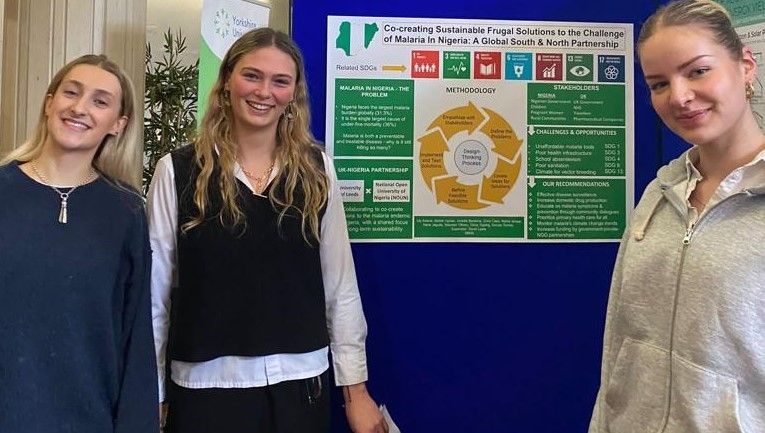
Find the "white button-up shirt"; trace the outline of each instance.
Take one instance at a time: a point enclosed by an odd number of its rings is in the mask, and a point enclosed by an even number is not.
[[[171,379],[180,386],[191,388],[238,388],[259,387],[290,380],[304,379],[318,375],[328,369],[328,348],[332,351],[336,385],[350,385],[367,381],[365,342],[367,330],[361,304],[342,200],[338,189],[336,172],[330,159],[322,152],[330,187],[326,209],[320,227],[320,255],[325,295],[327,324],[331,346],[304,354],[278,354],[251,357],[225,356],[199,363],[171,361]],[[164,400],[165,359],[169,325],[171,289],[176,286],[177,201],[172,160],[170,155],[166,155],[158,161],[147,198],[150,236],[153,263],[151,279],[153,324],[159,376],[159,389],[160,401]],[[240,166],[236,164],[235,175],[244,185],[253,188]],[[273,181],[279,169],[276,165],[268,182]]]

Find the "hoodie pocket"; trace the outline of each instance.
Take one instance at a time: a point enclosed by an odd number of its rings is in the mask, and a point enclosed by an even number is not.
[[[611,376],[605,398],[608,431],[612,433],[743,433],[738,414],[738,387],[735,379],[712,372],[677,356],[673,357],[671,403],[666,428],[662,429],[666,417],[667,399],[671,397],[667,387],[670,382],[669,355],[666,350],[626,337],[619,351]]]
[[[686,433],[705,432],[728,433],[743,433],[738,412],[738,385],[735,379],[705,369],[676,355],[673,360],[672,401],[666,433]]]
[[[668,352],[664,350],[627,337],[622,343],[611,374],[605,397],[606,403],[606,420],[609,432],[618,433],[656,433],[661,427],[666,406],[667,391]]]

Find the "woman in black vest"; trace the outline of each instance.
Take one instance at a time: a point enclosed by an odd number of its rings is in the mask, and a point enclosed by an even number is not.
[[[329,428],[328,350],[332,350],[336,385],[343,386],[347,418],[354,432],[385,432],[388,428],[365,386],[367,378],[365,347],[366,330],[335,172],[332,164],[310,133],[308,99],[303,63],[299,49],[286,34],[263,27],[244,34],[225,54],[196,141],[159,160],[149,193],[150,232],[153,252],[152,293],[160,383],[160,399],[168,410],[166,430],[176,432],[327,432]],[[165,359],[169,359],[171,393],[165,401],[164,383]]]

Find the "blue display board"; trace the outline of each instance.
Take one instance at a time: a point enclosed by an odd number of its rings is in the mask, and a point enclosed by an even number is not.
[[[616,243],[572,244],[514,244],[414,243],[410,244],[356,244],[352,247],[369,327],[368,350],[370,374],[369,388],[377,402],[386,404],[403,433],[460,432],[482,432],[577,433],[586,431],[599,380],[602,332],[611,270],[617,247]],[[324,138],[327,15],[343,15],[634,23],[636,34],[642,22],[657,6],[651,1],[619,3],[589,0],[579,1],[543,0],[436,2],[431,0],[370,2],[354,0],[333,0],[329,2],[296,2],[293,6],[293,35],[305,54],[315,135]],[[650,106],[650,99],[638,67],[635,90],[635,174],[636,200],[661,164],[682,149],[665,149],[662,142],[667,136]],[[339,394],[335,394],[333,432],[347,432]]]

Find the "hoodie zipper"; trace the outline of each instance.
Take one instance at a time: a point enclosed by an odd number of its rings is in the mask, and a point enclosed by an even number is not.
[[[674,332],[680,293],[680,284],[687,251],[697,227],[703,220],[708,219],[710,214],[716,210],[721,205],[732,198],[741,195],[749,195],[748,191],[743,191],[729,196],[720,201],[689,225],[682,240],[682,246],[676,281],[675,294],[673,302],[672,316],[670,326],[670,337],[668,351],[669,360],[667,385],[668,383],[667,399],[664,419],[661,427],[657,432],[662,433],[665,431],[668,424],[671,407],[672,395],[673,373]]]
[[[686,246],[690,244],[691,238],[694,232],[694,227],[695,229],[696,222],[695,222],[691,224],[690,225],[686,230],[685,236],[683,238],[682,242],[684,246]]]

